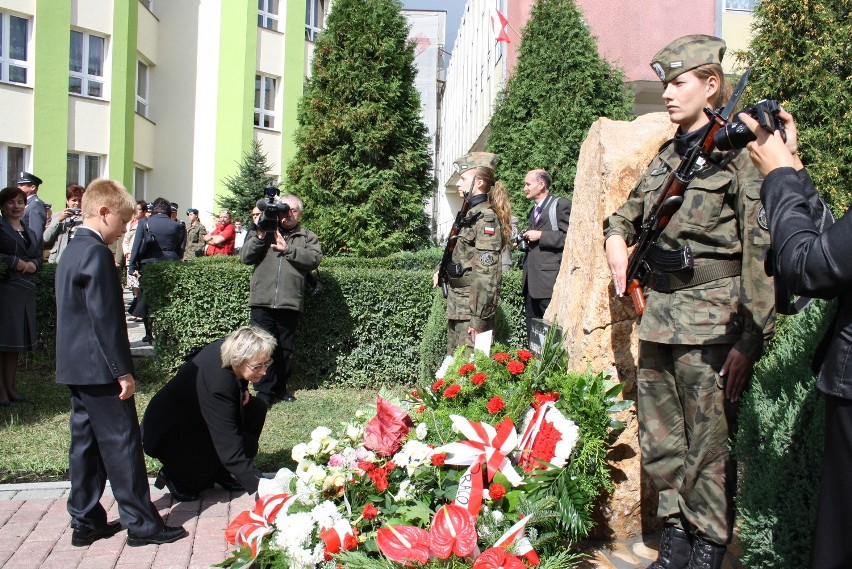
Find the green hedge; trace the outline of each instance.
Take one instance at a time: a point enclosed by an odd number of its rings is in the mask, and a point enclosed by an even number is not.
[[[739,430],[734,454],[742,465],[742,480],[738,495],[738,523],[745,554],[742,560],[747,567],[776,568],[807,567],[814,527],[823,451],[823,400],[815,386],[815,379],[810,369],[812,355],[833,314],[833,306],[822,302],[815,302],[801,314],[779,320],[776,335],[767,353],[758,363],[751,386],[744,395],[739,417]]]

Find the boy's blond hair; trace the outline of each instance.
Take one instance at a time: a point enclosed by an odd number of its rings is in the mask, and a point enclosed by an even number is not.
[[[85,190],[81,205],[84,218],[96,217],[101,207],[107,207],[111,212],[121,216],[125,221],[129,221],[135,210],[135,203],[123,185],[116,181],[103,178],[99,178],[92,181]]]

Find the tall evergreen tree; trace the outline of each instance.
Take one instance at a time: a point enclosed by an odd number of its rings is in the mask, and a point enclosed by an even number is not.
[[[317,40],[311,77],[299,107],[296,155],[288,171],[288,189],[306,202],[305,224],[317,233],[325,253],[377,256],[425,244],[429,232],[423,205],[433,186],[426,128],[421,118],[419,96],[415,88],[414,46],[407,41],[408,25],[402,14],[400,0],[336,0],[327,19],[327,27]]]
[[[552,175],[554,191],[563,194],[572,194],[579,150],[591,124],[601,116],[619,120],[631,117],[632,95],[623,87],[623,74],[600,56],[597,45],[574,0],[539,0],[532,8],[530,18],[523,29],[516,69],[497,101],[487,145],[489,150],[499,154],[501,158],[497,173],[508,189],[514,212],[524,212],[530,207],[523,195],[523,182],[526,172],[535,168],[544,168]]]
[[[799,151],[818,189],[838,213],[844,213],[852,204],[852,0],[774,0],[758,3],[754,13],[754,36],[745,58],[752,66],[747,102],[752,103],[761,98],[775,98],[795,116],[799,131]]]
[[[247,221],[250,220],[250,214],[257,201],[265,196],[264,189],[270,186],[278,186],[276,177],[268,174],[271,168],[263,151],[261,141],[253,140],[250,148],[244,155],[236,175],[225,179],[224,183],[229,193],[218,198],[217,202],[220,207],[230,211],[233,219],[239,218]]]

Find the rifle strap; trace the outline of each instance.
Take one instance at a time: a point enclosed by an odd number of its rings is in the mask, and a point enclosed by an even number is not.
[[[741,275],[741,260],[725,260],[713,262],[690,269],[672,273],[652,272],[649,276],[645,285],[658,292],[668,293],[683,289],[689,288],[724,278]]]

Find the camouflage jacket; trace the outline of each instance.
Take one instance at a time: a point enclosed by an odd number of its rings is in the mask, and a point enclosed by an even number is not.
[[[188,260],[197,257],[201,257],[205,256],[205,248],[207,244],[203,241],[202,237],[208,233],[207,229],[200,221],[196,221],[187,227],[186,232],[186,243],[184,256],[184,260]]]
[[[450,320],[470,320],[470,326],[478,331],[486,329],[495,316],[498,297],[502,279],[501,248],[501,227],[498,219],[487,200],[470,208],[463,222],[453,254],[452,261],[461,265],[462,277],[449,279],[449,290],[447,315]]]
[[[664,249],[671,250],[690,245],[696,267],[719,260],[741,260],[741,274],[670,292],[658,292],[644,286],[647,304],[639,326],[640,340],[671,344],[713,344],[730,343],[754,362],[759,358],[774,329],[774,286],[772,278],[767,276],[764,265],[769,245],[769,231],[759,223],[761,178],[745,151],[741,151],[728,162],[725,169],[709,162],[696,176],[685,191],[683,204],[663,232],[657,244]],[[680,161],[673,144],[668,144],[653,160],[630,194],[626,203],[603,222],[605,239],[614,234],[621,235],[629,246],[635,244],[645,215],[656,199],[670,172],[677,168]],[[724,155],[716,151],[713,160],[721,160]]]

